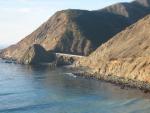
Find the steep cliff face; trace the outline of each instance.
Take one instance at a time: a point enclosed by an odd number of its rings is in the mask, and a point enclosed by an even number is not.
[[[48,51],[67,53],[83,55],[88,55],[93,51],[100,45],[108,40],[113,36],[141,18],[146,15],[150,12],[149,0],[145,0],[145,2],[137,1],[136,1],[129,3],[121,3],[110,6],[100,10],[95,11],[77,10],[68,10],[60,11],[56,13],[46,22],[39,27],[39,28],[29,35],[15,45],[9,47],[0,52],[0,57],[5,58],[17,59],[21,58],[28,49],[30,47],[34,44],[38,44],[45,48]]]
[[[150,83],[150,31],[150,15],[149,15],[127,28],[123,31],[118,34],[111,39],[100,47],[87,58],[78,62],[79,64],[83,66],[87,66],[93,69],[93,72],[98,72],[99,74],[116,76],[123,77],[135,80],[138,80]]]

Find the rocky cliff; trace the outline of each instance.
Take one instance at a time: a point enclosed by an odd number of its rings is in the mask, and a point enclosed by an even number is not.
[[[28,49],[20,59],[18,59],[18,63],[29,64],[34,64],[47,63],[51,62],[55,60],[55,54],[49,51],[46,51],[43,47],[38,44],[34,44],[34,45],[28,48]]]
[[[136,23],[130,26],[123,31],[118,34],[111,39],[100,47],[87,58],[83,59],[78,62],[81,66],[85,66],[89,67],[94,71],[91,73],[98,73],[101,75],[112,76],[116,76],[134,80],[139,81],[149,82],[150,84],[150,31],[150,15],[142,19]]]
[[[0,58],[17,59],[15,60],[22,58],[23,56],[33,44],[38,44],[40,45],[47,51],[76,54],[83,55],[88,55],[93,51],[100,45],[105,42],[113,36],[141,18],[146,15],[150,12],[150,7],[149,2],[150,0],[139,0],[129,3],[118,3],[100,10],[93,11],[79,10],[68,10],[60,11],[54,14],[48,21],[43,24],[36,30],[22,40],[16,44],[9,47],[5,49],[0,52]]]

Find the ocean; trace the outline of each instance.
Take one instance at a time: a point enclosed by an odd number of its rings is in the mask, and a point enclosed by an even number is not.
[[[6,63],[2,60],[0,60],[0,113],[150,113],[150,94],[145,94],[138,90],[132,89],[122,89],[115,85],[108,83],[92,79],[88,79],[76,76],[70,73],[77,71],[73,70],[64,68],[58,68],[52,69],[47,66],[33,66],[14,64],[10,64]]]

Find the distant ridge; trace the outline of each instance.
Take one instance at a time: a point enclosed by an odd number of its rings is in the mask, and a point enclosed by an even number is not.
[[[84,55],[88,55],[92,52],[103,43],[110,39],[110,38],[126,28],[128,26],[134,23],[145,16],[150,13],[150,7],[149,2],[150,0],[137,0],[130,3],[120,3],[112,5],[100,10],[95,11],[77,10],[67,10],[59,11],[52,16],[48,21],[43,24],[36,30],[22,40],[16,44],[9,47],[5,49],[0,53],[0,57],[4,58],[13,59],[17,59],[21,58],[28,49],[30,47],[34,45],[34,44],[38,44],[42,46],[48,51],[58,52],[62,53],[66,53]]]
[[[150,5],[150,0],[135,0],[137,1],[133,1],[136,3],[144,6],[145,7],[149,7]]]

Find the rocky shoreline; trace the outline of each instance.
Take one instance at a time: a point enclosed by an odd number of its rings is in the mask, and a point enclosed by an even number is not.
[[[136,89],[140,90],[145,93],[150,93],[150,83],[148,83],[140,81],[136,81],[129,79],[121,77],[109,75],[110,76],[103,75],[97,74],[99,73],[91,74],[90,72],[86,71],[83,71],[79,72],[73,73],[74,75],[84,77],[90,79],[95,79],[99,80],[113,84],[117,85],[118,86],[122,89],[127,89],[125,88],[129,89],[128,88],[132,89]]]
[[[145,93],[150,93],[150,83],[147,82],[137,81],[130,79],[122,77],[115,76],[109,75],[101,75],[97,73],[91,73],[90,69],[89,68],[81,67],[76,67],[73,65],[69,65],[68,67],[68,64],[66,68],[78,70],[77,72],[73,73],[74,75],[79,76],[90,79],[95,79],[99,80],[113,84],[117,85],[118,86],[122,89],[130,88],[130,89],[134,88],[132,89],[138,89]],[[48,66],[52,68],[54,68],[58,67],[57,65],[57,64],[53,62],[54,63],[42,63],[37,65],[43,65]],[[1,59],[5,61],[5,63],[12,63],[19,64],[16,61],[7,59]],[[59,66],[60,67],[65,66],[67,65],[63,65]]]

